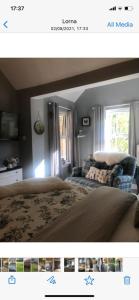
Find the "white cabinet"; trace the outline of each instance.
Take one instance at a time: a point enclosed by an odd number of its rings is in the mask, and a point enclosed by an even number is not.
[[[22,168],[19,169],[11,170],[0,173],[0,186],[2,186],[12,184],[23,180],[23,175]]]

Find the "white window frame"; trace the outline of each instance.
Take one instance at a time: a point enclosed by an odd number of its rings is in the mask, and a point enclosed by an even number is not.
[[[121,111],[125,112],[129,112],[129,119],[130,117],[130,106],[128,105],[119,105],[117,106],[107,106],[104,108],[105,112],[104,116],[105,120],[105,124],[104,127],[105,125],[104,132],[104,142],[105,140],[104,147],[105,151],[114,152],[115,152],[119,151],[115,149],[111,149],[109,145],[111,144],[107,141],[110,141],[111,137],[111,132],[110,132],[108,124],[106,120],[106,115],[108,111],[112,111],[112,110],[116,112],[117,110],[117,112]],[[127,154],[129,151],[129,128],[128,131],[128,135],[124,134],[125,137],[128,137],[128,145]],[[121,134],[118,135],[121,136],[122,136],[122,132]]]

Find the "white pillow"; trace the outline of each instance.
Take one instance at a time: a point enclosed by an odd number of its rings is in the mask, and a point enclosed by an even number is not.
[[[125,158],[129,156],[127,153],[117,152],[104,152],[99,151],[95,152],[93,156],[96,161],[101,162],[106,162],[107,165],[111,165],[119,163]]]

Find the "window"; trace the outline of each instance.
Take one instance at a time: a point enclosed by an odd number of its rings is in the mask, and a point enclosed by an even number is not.
[[[108,151],[115,151],[128,153],[129,135],[129,106],[122,106],[124,107],[110,108],[106,108],[105,111],[105,150]]]
[[[70,132],[69,123],[68,118],[69,120],[69,114],[72,113],[68,110],[60,110],[59,117],[60,133],[60,142],[61,158],[63,162],[67,162],[68,160],[70,163],[70,156],[69,154],[71,150],[70,146]]]

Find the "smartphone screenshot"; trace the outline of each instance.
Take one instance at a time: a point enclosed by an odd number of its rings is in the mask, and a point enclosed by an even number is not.
[[[0,4],[0,174],[0,290],[3,299],[22,300],[28,298],[36,300],[48,299],[92,299],[97,300],[138,299],[139,289],[138,281],[139,275],[139,131],[139,56],[138,49],[139,27],[139,3],[135,0],[114,2],[110,0],[105,2],[86,0],[66,1],[60,0],[44,1],[8,0]]]

